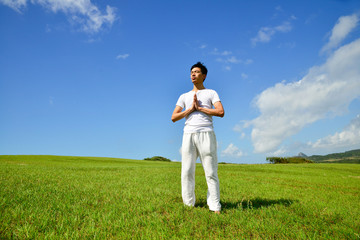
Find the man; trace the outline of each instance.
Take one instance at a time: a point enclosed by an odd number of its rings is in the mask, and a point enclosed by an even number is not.
[[[185,117],[186,118],[183,137],[182,148],[182,168],[181,173],[182,195],[184,204],[188,206],[195,206],[195,174],[196,160],[199,156],[203,166],[206,178],[208,188],[207,199],[207,203],[211,211],[219,214],[221,209],[219,182],[217,172],[218,165],[217,160],[217,146],[216,137],[213,128],[212,116],[224,117],[224,110],[221,101],[216,91],[205,88],[203,83],[207,75],[207,68],[200,61],[191,67],[191,78],[194,88],[190,91],[181,95],[178,100],[171,119],[175,122]]]

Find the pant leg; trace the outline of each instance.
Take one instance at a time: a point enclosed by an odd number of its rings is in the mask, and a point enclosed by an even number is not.
[[[198,152],[193,141],[193,134],[189,133],[184,133],[183,137],[182,148],[182,158],[181,179],[182,193],[183,203],[188,206],[195,206],[195,176],[196,160],[198,156]]]
[[[200,158],[204,169],[205,174],[208,187],[207,200],[208,205],[210,210],[215,211],[221,211],[220,196],[220,192],[219,181],[217,172],[218,168],[217,151],[217,146],[216,137],[214,132],[202,132],[199,136],[199,140],[198,146]]]

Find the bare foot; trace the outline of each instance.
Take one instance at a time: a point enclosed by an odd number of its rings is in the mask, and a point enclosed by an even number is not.
[[[220,215],[220,211],[214,211],[214,213]]]

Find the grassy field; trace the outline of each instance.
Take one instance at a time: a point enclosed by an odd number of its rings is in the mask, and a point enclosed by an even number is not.
[[[165,239],[177,239],[181,238],[198,239],[360,239],[360,164],[331,164],[243,165],[223,164],[219,165],[219,173],[223,210],[221,216],[210,213],[206,205],[206,183],[201,165],[197,165],[196,178],[196,190],[197,200],[195,208],[184,207],[181,198],[180,173],[180,163],[142,161],[106,158],[47,156],[0,156],[0,239]]]

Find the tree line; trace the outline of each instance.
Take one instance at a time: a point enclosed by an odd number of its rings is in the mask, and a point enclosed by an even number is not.
[[[266,159],[269,163],[278,164],[295,163],[314,163],[313,161],[306,159],[302,157],[267,157]]]

